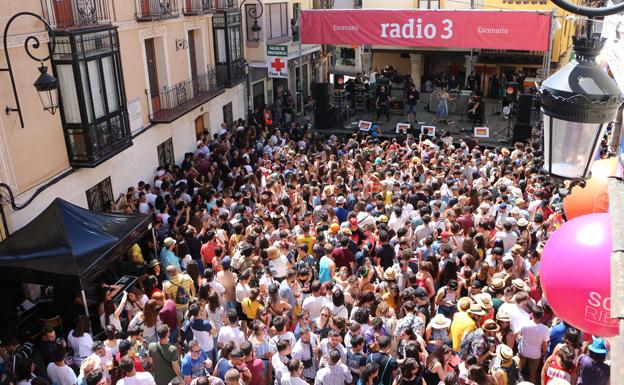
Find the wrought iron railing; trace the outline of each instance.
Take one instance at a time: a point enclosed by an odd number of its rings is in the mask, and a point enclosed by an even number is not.
[[[136,10],[136,17],[138,21],[147,21],[171,18],[174,18],[179,16],[178,0],[135,0]]]
[[[245,63],[243,59],[229,63],[217,64],[217,84],[222,88],[230,88],[238,84],[244,80],[246,75],[245,72]]]
[[[223,87],[219,87],[218,76],[218,71],[209,67],[207,72],[169,87],[165,87],[155,90],[145,90],[148,96],[148,100],[151,104],[151,113],[150,117],[152,121],[170,121],[180,116],[201,104],[204,103],[220,93]]]
[[[184,8],[184,15],[197,15],[207,13],[213,10],[213,0],[183,0]]]
[[[54,0],[46,0],[44,10],[44,15],[51,27],[58,30],[111,23],[108,2],[107,0],[66,0],[62,1]]]

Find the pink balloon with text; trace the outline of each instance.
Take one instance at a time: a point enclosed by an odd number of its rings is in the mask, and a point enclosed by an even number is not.
[[[608,337],[618,334],[618,324],[616,319],[610,318],[611,301],[610,290],[610,256],[612,248],[610,215],[606,213],[595,213],[579,216],[565,223],[550,236],[544,248],[541,259],[540,281],[548,303],[558,317],[584,332],[597,336]]]

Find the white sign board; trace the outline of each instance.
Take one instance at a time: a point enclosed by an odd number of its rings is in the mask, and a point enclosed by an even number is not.
[[[131,134],[134,134],[139,131],[143,128],[142,115],[142,111],[140,99],[136,99],[127,103],[127,108],[130,126]]]
[[[287,46],[283,45],[275,45],[267,44],[267,66],[268,74],[270,78],[283,78],[288,79],[288,50]]]

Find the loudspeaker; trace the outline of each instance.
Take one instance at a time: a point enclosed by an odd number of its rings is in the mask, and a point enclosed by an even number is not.
[[[314,120],[314,128],[317,130],[327,129],[331,129],[336,123],[336,117],[335,110],[332,108],[321,109],[317,108],[315,111]]]
[[[312,83],[312,95],[315,101],[316,107],[318,109],[325,109],[329,108],[329,83]]]
[[[531,114],[534,100],[534,96],[529,94],[521,94],[517,103],[518,105],[517,122],[527,124],[531,124]]]
[[[532,126],[527,123],[523,123],[518,121],[514,124],[513,131],[513,135],[512,139],[513,143],[520,142],[525,142],[531,138],[532,130]]]

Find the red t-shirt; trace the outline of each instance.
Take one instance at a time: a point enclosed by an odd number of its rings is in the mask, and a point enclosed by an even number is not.
[[[159,313],[159,317],[163,323],[168,325],[172,331],[178,328],[178,324],[177,315],[175,303],[172,300],[168,299],[165,302],[165,303]]]
[[[140,360],[136,357],[131,357],[134,363],[134,367],[137,372],[144,372],[145,370]],[[118,363],[121,359],[120,352],[117,352],[115,358]],[[126,374],[122,371],[120,369],[121,377],[121,378],[125,378]]]
[[[263,360],[257,358],[243,363],[238,368],[242,369],[247,368],[250,370],[252,378],[248,385],[264,385],[263,364]]]

